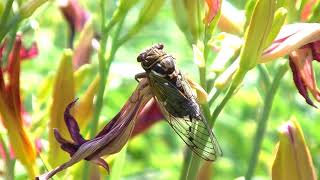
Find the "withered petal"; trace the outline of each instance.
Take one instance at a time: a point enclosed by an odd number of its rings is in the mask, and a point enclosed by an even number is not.
[[[82,8],[77,0],[67,0],[63,1],[63,4],[60,4],[60,9],[65,18],[69,25],[70,29],[69,47],[72,48],[73,48],[73,42],[76,31],[79,32],[82,30],[85,24],[89,18],[89,13]]]
[[[82,135],[80,133],[80,129],[77,122],[74,118],[70,113],[70,110],[74,105],[78,99],[78,98],[73,101],[67,106],[65,111],[64,114],[64,119],[69,132],[72,138],[75,142],[77,144],[82,144],[87,141],[82,137]]]
[[[316,108],[318,108],[317,107],[310,98],[307,91],[307,88],[302,79],[300,74],[298,72],[297,68],[294,63],[290,56],[289,59],[289,65],[290,65],[293,76],[293,79],[296,86],[299,92],[305,99],[308,104]]]
[[[311,43],[311,47],[313,59],[319,62],[320,62],[320,41],[316,41]]]
[[[138,115],[141,110],[152,97],[150,90],[146,85],[147,81],[145,80],[141,80],[136,90],[121,110],[95,138],[87,141],[83,139],[85,142],[80,145],[78,144],[74,144],[62,138],[58,131],[54,129],[54,133],[62,148],[70,153],[73,153],[70,160],[62,164],[56,168],[49,172],[37,177],[37,179],[49,179],[57,173],[75,164],[84,159],[95,163],[103,167],[109,172],[109,167],[107,163],[101,158],[101,156],[113,154],[119,152],[123,146],[124,146],[131,134],[136,120]],[[69,131],[75,131],[78,133],[79,128],[76,123],[72,116],[69,113],[70,108],[74,105],[75,101],[74,101],[68,105],[65,112],[73,118],[68,117],[66,119],[66,123],[70,123],[69,124],[68,128],[73,128]],[[133,97],[138,97],[137,99]]]
[[[121,110],[116,116],[112,118],[108,124],[94,137],[96,138],[101,137],[107,134],[117,123],[116,123],[119,118],[121,114]]]
[[[77,145],[63,138],[59,132],[58,129],[55,128],[54,130],[54,134],[56,139],[60,144],[61,145],[60,147],[65,151],[69,153],[71,157],[78,149],[79,147],[79,145]]]
[[[139,114],[137,118],[138,119],[131,136],[131,138],[137,135],[142,133],[152,126],[153,125],[160,120],[164,119],[164,117],[156,101],[155,101],[153,97],[146,105]]]
[[[109,175],[110,171],[109,166],[107,162],[102,158],[98,158],[90,161],[92,161],[92,162],[104,168],[108,173]]]

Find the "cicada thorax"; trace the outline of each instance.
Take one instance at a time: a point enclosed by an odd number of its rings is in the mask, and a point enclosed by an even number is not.
[[[161,101],[167,111],[172,115],[176,117],[187,117],[191,119],[198,119],[200,115],[200,106],[196,103],[195,96],[190,87],[179,70],[176,66],[175,62],[175,58],[168,54],[163,51],[163,45],[160,44],[152,47],[139,55],[138,58],[138,62],[141,62],[142,66],[146,72],[151,86],[156,79],[162,78],[167,81],[160,87],[165,91],[170,86],[174,86],[183,98],[181,98],[181,102],[175,102],[170,99],[170,94],[167,96],[157,96],[159,90],[151,88],[159,101]]]

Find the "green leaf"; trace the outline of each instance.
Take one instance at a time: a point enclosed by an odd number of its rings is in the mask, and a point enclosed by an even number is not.
[[[110,180],[120,180],[121,178],[122,173],[125,165],[126,154],[127,150],[127,143],[122,149],[117,155],[117,156],[114,161],[112,168],[112,173],[110,175]]]

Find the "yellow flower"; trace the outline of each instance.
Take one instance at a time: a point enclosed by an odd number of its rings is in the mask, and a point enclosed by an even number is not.
[[[277,145],[276,156],[272,168],[272,180],[283,180],[287,179],[294,180],[315,180],[317,179],[313,163],[311,157],[310,153],[304,139],[303,133],[300,126],[297,121],[293,119],[282,126],[279,131],[279,144]]]

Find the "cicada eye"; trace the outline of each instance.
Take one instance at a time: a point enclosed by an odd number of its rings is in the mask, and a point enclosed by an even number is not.
[[[166,74],[166,72],[163,67],[159,64],[157,64],[151,69],[158,73],[162,75]]]
[[[145,54],[143,53],[141,53],[137,58],[138,63],[139,62],[142,62],[145,58]]]
[[[164,47],[164,45],[160,43],[160,44],[157,45],[157,49],[162,50]]]

